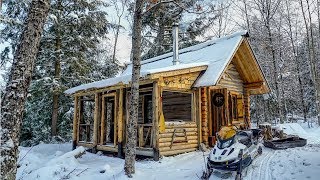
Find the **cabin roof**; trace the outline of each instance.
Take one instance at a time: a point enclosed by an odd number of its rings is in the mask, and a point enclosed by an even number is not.
[[[217,84],[221,76],[242,43],[245,36],[249,36],[246,31],[241,31],[225,37],[213,39],[190,47],[179,50],[179,57],[180,65],[173,65],[172,61],[173,53],[171,52],[152,58],[145,60],[141,62],[141,77],[144,77],[148,75],[161,72],[174,71],[202,66],[206,66],[205,71],[197,80],[193,86],[194,87],[198,87],[213,86]],[[128,84],[131,80],[132,64],[129,64],[125,70],[120,76],[87,84],[82,85],[69,89],[64,93],[71,94],[84,90],[100,88],[121,84]],[[261,72],[261,78],[265,81],[263,74],[258,64],[256,62],[256,69]],[[252,59],[255,61],[254,55]],[[265,89],[268,89],[267,84]]]
[[[131,81],[131,74],[121,74],[120,76],[97,81],[91,83],[85,84],[71,88],[65,91],[66,94],[73,94],[79,91],[93,89],[97,89],[116,85],[127,84]],[[203,62],[201,63],[197,63],[181,64],[173,66],[162,68],[158,68],[141,70],[140,73],[140,77],[142,78],[147,77],[152,74],[153,75],[157,75],[155,74],[162,73],[176,71],[188,70],[188,72],[192,72],[194,68],[195,71],[203,70],[207,69],[207,63]]]
[[[245,31],[241,31],[225,37],[215,39],[186,48],[179,50],[179,58],[180,64],[186,64],[198,62],[204,62],[208,64],[208,67],[204,74],[198,79],[194,85],[194,87],[211,86],[216,84],[220,76],[235,52],[237,48],[240,44],[243,37],[248,33]],[[141,71],[147,70],[151,70],[155,68],[162,68],[174,66],[172,62],[173,53],[171,52],[149,59],[145,60],[141,62]],[[129,64],[123,74],[131,74],[132,64]]]

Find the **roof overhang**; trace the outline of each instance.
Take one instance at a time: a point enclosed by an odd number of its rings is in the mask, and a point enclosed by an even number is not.
[[[91,94],[93,93],[105,91],[109,90],[113,90],[131,86],[131,75],[127,74],[116,77],[103,80],[82,85],[69,89],[64,94],[75,95]],[[192,64],[185,64],[177,65],[166,68],[160,68],[140,73],[140,80],[139,78],[140,83],[150,83],[159,79],[160,78],[174,76],[196,72],[204,71],[206,70],[208,66],[204,63],[196,63]]]
[[[270,89],[267,82],[263,72],[254,54],[247,38],[247,36],[243,36],[243,39],[234,53],[233,57],[230,59],[228,65],[226,66],[224,72],[228,66],[231,62],[231,61],[235,64],[236,68],[244,82],[244,89],[254,95],[260,94],[264,94],[270,92]],[[219,78],[219,79],[219,81],[223,74],[222,72]]]

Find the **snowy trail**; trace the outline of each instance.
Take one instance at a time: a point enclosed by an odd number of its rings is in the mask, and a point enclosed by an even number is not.
[[[274,156],[274,151],[266,148],[263,149],[263,154],[255,159],[252,164],[247,171],[250,172],[243,178],[246,180],[267,180],[272,179],[270,168],[270,162],[271,160]]]

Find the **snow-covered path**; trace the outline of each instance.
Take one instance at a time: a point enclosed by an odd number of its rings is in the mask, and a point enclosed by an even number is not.
[[[64,154],[71,151],[71,144],[41,144],[34,147],[30,150],[30,148],[20,147],[20,160],[26,153],[26,156],[19,162],[20,166],[18,172],[17,179],[26,180],[52,180],[71,179],[86,180],[127,179],[123,171],[124,160],[118,158],[102,155],[87,153],[80,158],[75,159]],[[308,139],[308,145],[303,147],[277,151],[266,148],[263,148],[263,154],[257,157],[249,167],[245,171],[243,180],[288,180],[295,179],[300,180],[304,179],[311,180],[318,180],[320,176],[320,128],[303,129],[295,124],[289,124],[284,127]],[[199,179],[205,166],[202,152],[192,152],[172,157],[164,157],[158,162],[150,160],[141,160],[136,162],[136,173],[133,179],[142,180],[146,179],[157,180],[176,180],[180,179],[193,180]],[[222,179],[221,175],[217,174],[213,174],[210,179],[213,180]],[[226,179],[233,180],[234,175]]]
[[[274,151],[266,148],[263,149],[263,154],[255,159],[250,167],[248,167],[247,174],[245,175],[245,179],[250,180],[258,180],[273,179],[271,178],[270,167],[270,162],[271,160],[274,156]]]

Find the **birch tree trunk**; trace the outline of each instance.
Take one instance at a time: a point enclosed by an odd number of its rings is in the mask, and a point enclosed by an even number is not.
[[[21,36],[20,42],[15,53],[13,62],[8,82],[1,103],[1,126],[0,130],[1,142],[1,156],[0,160],[1,164],[1,179],[13,180],[16,178],[19,138],[25,102],[32,75],[34,64],[39,47],[41,36],[46,18],[47,17],[50,5],[50,0],[32,0],[27,19],[26,18],[24,30]]]
[[[136,144],[137,134],[138,109],[139,99],[139,84],[140,70],[141,64],[140,66],[141,54],[141,43],[142,39],[141,35],[142,29],[142,14],[143,0],[136,0],[135,5],[134,20],[133,24],[132,45],[132,77],[131,94],[131,98],[129,108],[129,114],[127,126],[127,139],[125,155],[125,162],[124,169],[127,176],[131,178],[135,171]]]
[[[60,24],[61,18],[62,4],[61,0],[58,0],[57,3],[58,14],[56,23],[55,28],[55,32],[56,36],[55,41],[55,78],[54,76],[56,83],[54,84],[59,84],[61,75],[61,40],[61,31]],[[56,136],[57,134],[57,123],[58,119],[59,99],[59,87],[54,87],[53,98],[53,106],[52,117],[51,134],[52,136]]]

